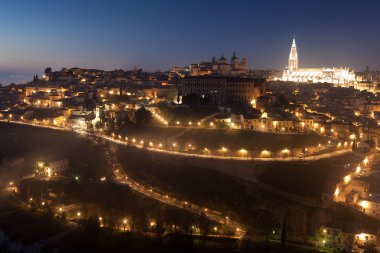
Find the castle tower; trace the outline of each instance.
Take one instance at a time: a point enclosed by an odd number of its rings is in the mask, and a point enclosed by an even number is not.
[[[288,68],[290,71],[297,70],[298,68],[298,58],[296,45],[295,38],[293,38],[292,44],[290,52],[288,64]]]

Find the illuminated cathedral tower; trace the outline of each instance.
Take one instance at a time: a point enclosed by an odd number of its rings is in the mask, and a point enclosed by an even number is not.
[[[292,71],[297,70],[298,68],[298,58],[296,45],[295,38],[293,38],[292,44],[289,56],[288,67],[289,70]]]
[[[354,70],[347,68],[342,67],[338,68],[335,67],[329,68],[324,67],[320,68],[298,68],[298,58],[296,45],[295,38],[293,38],[292,44],[289,56],[288,65],[284,70],[282,76],[279,80],[286,81],[302,83],[331,83],[338,86],[355,85],[356,83],[356,76]]]

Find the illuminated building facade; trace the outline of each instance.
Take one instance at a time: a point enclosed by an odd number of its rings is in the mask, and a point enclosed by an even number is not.
[[[300,82],[305,83],[332,83],[338,86],[350,86],[356,83],[354,71],[346,67],[318,68],[298,68],[298,57],[296,43],[295,38],[293,38],[292,44],[289,57],[288,65],[283,72],[281,80],[284,81]]]
[[[189,67],[190,75],[193,76],[211,75],[228,76],[236,76],[241,77],[248,76],[249,69],[248,62],[247,58],[241,58],[237,57],[235,52],[233,52],[233,56],[231,57],[229,62],[223,55],[218,59],[216,59],[213,57],[211,62],[202,62],[199,64],[191,64]]]

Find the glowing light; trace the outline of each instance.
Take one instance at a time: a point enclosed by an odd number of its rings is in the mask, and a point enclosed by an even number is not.
[[[367,165],[369,160],[368,161],[368,157],[366,157],[363,161],[364,165],[366,166]]]
[[[239,152],[239,154],[243,155],[247,155],[248,151],[244,149],[240,149]]]
[[[360,174],[361,171],[361,167],[359,166],[357,166],[356,171],[357,174]]]
[[[370,205],[369,204],[367,201],[363,200],[362,202],[361,200],[360,206],[364,207],[362,208],[366,208]]]
[[[334,193],[335,196],[338,196],[340,192],[339,188],[337,187]]]
[[[342,179],[344,179],[344,183],[347,184],[351,181],[351,176],[349,175],[346,176]]]
[[[77,212],[77,217],[80,217],[81,216],[81,212]]]
[[[51,169],[49,168],[47,168],[47,176],[50,177],[51,177]]]
[[[215,126],[214,125],[213,121],[212,123],[211,121],[209,125],[211,126],[209,127],[211,127]]]
[[[271,153],[269,151],[265,150],[264,150],[262,151],[261,152],[261,156],[270,156]]]
[[[367,237],[365,233],[362,233],[358,235],[359,239],[363,241],[368,239],[367,238]]]

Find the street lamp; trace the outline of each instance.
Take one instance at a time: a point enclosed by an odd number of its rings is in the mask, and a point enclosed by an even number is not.
[[[123,227],[124,233],[126,229],[127,219],[123,219]]]
[[[352,176],[348,175],[344,177],[344,183],[347,184],[351,181],[351,177]]]
[[[246,156],[248,152],[246,149],[243,148],[239,150],[238,153],[242,155],[242,156]]]
[[[369,160],[368,161],[368,157],[366,157],[363,161],[364,165],[366,166],[367,165]]]
[[[221,150],[221,152],[225,154],[226,158],[227,157],[227,153],[228,149],[224,147],[222,147]]]

